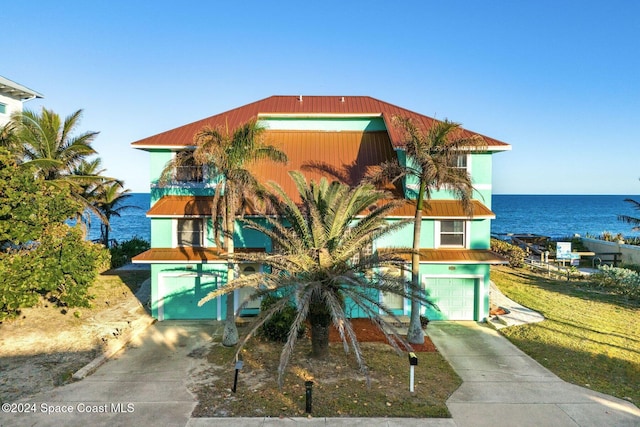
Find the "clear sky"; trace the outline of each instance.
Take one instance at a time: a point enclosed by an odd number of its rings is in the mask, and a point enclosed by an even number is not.
[[[115,0],[103,1],[5,1],[0,8],[3,19],[0,46],[0,74],[43,94],[46,98],[27,102],[24,107],[37,110],[44,106],[64,116],[78,109],[85,110],[81,130],[101,131],[95,144],[109,175],[122,179],[133,192],[148,192],[148,154],[129,147],[133,141],[273,95],[368,95],[429,116],[461,122],[464,127],[511,144],[514,149],[494,156],[493,191],[499,194],[640,194],[640,1],[539,0],[533,1],[496,0],[346,1],[145,1]]]

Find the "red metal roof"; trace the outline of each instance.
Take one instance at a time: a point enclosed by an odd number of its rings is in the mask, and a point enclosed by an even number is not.
[[[177,248],[153,248],[133,257],[131,262],[136,263],[199,263],[222,262],[226,261],[225,252],[217,248],[189,247],[179,247]],[[235,252],[264,252],[264,248],[236,248]]]
[[[402,146],[402,136],[396,127],[391,124],[391,118],[396,115],[410,118],[419,126],[425,130],[431,127],[435,119],[368,96],[272,96],[255,102],[152,136],[137,141],[132,144],[135,148],[146,149],[156,147],[177,147],[193,146],[193,137],[203,126],[227,126],[232,129],[254,117],[262,116],[287,114],[296,115],[330,115],[381,116],[384,120],[392,142],[394,146]],[[489,149],[509,149],[509,144],[484,136]],[[476,133],[465,130],[465,135],[471,135]]]
[[[420,249],[420,263],[447,264],[509,264],[506,260],[497,254],[489,250],[475,249]],[[400,257],[410,262],[411,258],[411,254],[401,254]],[[379,251],[383,252],[394,250],[387,248],[380,248]]]
[[[211,205],[212,197],[192,196],[163,196],[147,213],[147,217],[164,217],[211,216]],[[423,207],[423,219],[432,218],[465,219],[470,217],[464,212],[461,202],[454,200],[430,200],[428,206]],[[495,218],[495,214],[480,202],[476,200],[472,200],[473,212],[471,218],[476,219],[491,219]],[[413,217],[415,212],[415,202],[411,200],[406,203],[401,207],[390,213],[389,217]]]

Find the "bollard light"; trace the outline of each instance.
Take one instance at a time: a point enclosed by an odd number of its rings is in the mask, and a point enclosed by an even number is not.
[[[415,368],[418,364],[418,360],[417,355],[413,352],[409,352],[408,354],[410,366],[410,392],[414,393],[414,372]]]
[[[237,388],[238,374],[240,369],[242,369],[243,365],[243,361],[241,360],[237,360],[235,366],[235,371],[234,382],[232,390],[233,393],[235,393]]]
[[[312,393],[313,381],[306,381],[305,383],[305,387],[306,405],[305,412],[309,414],[312,412]]]

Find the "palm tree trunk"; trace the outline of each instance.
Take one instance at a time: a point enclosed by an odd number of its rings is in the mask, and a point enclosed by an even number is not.
[[[226,310],[225,323],[223,333],[222,344],[229,347],[234,346],[238,343],[239,339],[238,331],[235,322],[235,310],[234,301],[235,292],[226,294]],[[233,196],[228,193],[223,196],[228,198],[226,202],[226,220],[224,237],[227,253],[231,256],[234,252],[234,244],[233,239],[235,224],[234,206],[232,206]],[[227,265],[227,282],[234,280],[234,263],[230,260]],[[227,186],[226,190],[230,190]]]
[[[420,238],[422,215],[422,211],[424,200],[424,195],[426,186],[425,182],[421,179],[420,188],[416,202],[416,206],[413,241],[412,268],[411,293],[412,293],[410,321],[407,336],[408,342],[412,344],[424,344],[424,332],[421,325],[420,316],[421,305],[416,296],[420,291],[420,283],[419,264],[420,256],[418,252],[420,248]]]
[[[329,353],[329,331],[331,323],[331,315],[324,302],[320,301],[312,301],[310,304],[308,318],[311,328],[312,357],[320,359],[325,358]]]

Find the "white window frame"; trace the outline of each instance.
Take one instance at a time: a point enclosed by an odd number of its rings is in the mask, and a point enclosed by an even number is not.
[[[471,222],[466,220],[458,219],[443,219],[439,220],[436,220],[434,224],[434,244],[435,248],[463,248],[468,249],[469,247],[470,236]],[[458,221],[463,223],[464,229],[462,233],[463,237],[463,245],[446,245],[441,242],[442,228],[441,226],[443,221]]]
[[[206,247],[207,223],[206,218],[196,217],[191,218],[177,218],[172,221],[172,242],[174,248],[181,247]],[[184,220],[191,220],[200,221],[201,223],[202,230],[200,234],[200,245],[196,245],[186,246],[179,244],[178,234],[179,230],[178,223]]]
[[[467,153],[458,153],[456,158],[464,158],[465,164],[464,168],[456,165],[450,167],[458,169],[463,169],[467,171],[469,173],[471,172],[470,168],[471,164],[471,156]]]

